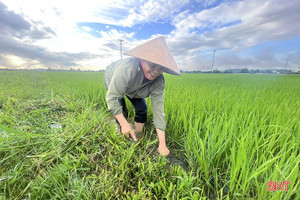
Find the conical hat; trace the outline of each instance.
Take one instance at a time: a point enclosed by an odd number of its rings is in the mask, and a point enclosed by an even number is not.
[[[136,47],[124,53],[126,55],[132,56],[135,57],[160,65],[164,67],[164,72],[175,75],[180,75],[180,71],[177,66],[173,57],[166,43],[165,39],[161,36],[157,38],[156,38]]]

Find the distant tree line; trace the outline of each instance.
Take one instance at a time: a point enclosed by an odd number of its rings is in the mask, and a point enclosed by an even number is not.
[[[293,70],[279,69],[267,69],[263,70],[257,69],[250,69],[250,70],[246,68],[243,68],[239,69],[228,69],[220,71],[220,70],[207,71],[195,70],[191,71],[187,71],[181,70],[182,73],[237,73],[258,74],[300,74],[300,70],[296,72],[291,71]]]
[[[254,69],[240,68],[242,69],[228,69],[220,71],[220,70],[207,71],[195,70],[190,71],[180,70],[182,74],[183,73],[239,73],[244,74],[242,73],[253,74],[300,74],[300,70],[299,70],[295,72],[291,70],[281,69],[268,69],[264,70]],[[91,70],[82,70],[78,68],[76,70],[72,68],[68,69],[53,69],[49,68],[45,69],[46,68],[34,69],[18,69],[0,68],[0,70],[17,71],[27,70],[36,71],[62,71],[81,72],[104,72],[104,70],[102,69],[97,71]]]
[[[79,69],[79,68],[75,70],[75,69],[72,68],[68,69],[58,69],[52,68],[54,69],[48,68],[44,68],[28,69],[18,69],[4,68],[0,68],[0,72],[2,69],[2,71],[6,70],[4,71],[56,71],[73,72],[103,72],[106,70],[100,70],[96,71],[92,70],[83,70]]]

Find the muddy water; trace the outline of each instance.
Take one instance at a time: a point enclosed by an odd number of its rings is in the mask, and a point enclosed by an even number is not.
[[[184,157],[182,156],[183,157],[176,156],[172,154],[171,154],[167,156],[167,161],[168,159],[167,165],[180,165],[182,169],[185,169],[183,170],[188,171],[188,163],[186,162]]]

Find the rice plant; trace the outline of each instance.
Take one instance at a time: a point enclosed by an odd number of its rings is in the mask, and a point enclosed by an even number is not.
[[[167,123],[166,136],[171,155],[166,158],[159,156],[156,151],[158,142],[152,120],[151,101],[147,99],[149,115],[142,139],[135,143],[116,133],[112,122],[113,118],[107,112],[102,72],[46,72],[24,71],[0,71],[0,199],[247,199],[300,199],[299,185],[300,109],[300,97],[299,76],[295,75],[184,74],[178,77],[166,75],[165,102],[165,111]],[[268,181],[290,181],[288,191],[267,191]],[[133,119],[133,107],[129,106],[130,119]]]

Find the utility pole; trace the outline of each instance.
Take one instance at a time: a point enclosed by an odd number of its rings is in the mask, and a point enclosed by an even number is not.
[[[122,42],[125,40],[121,39],[118,39],[120,43],[120,50],[121,60],[122,58]]]
[[[211,71],[213,71],[214,61],[216,49],[214,50],[213,51],[213,55],[212,64]]]

